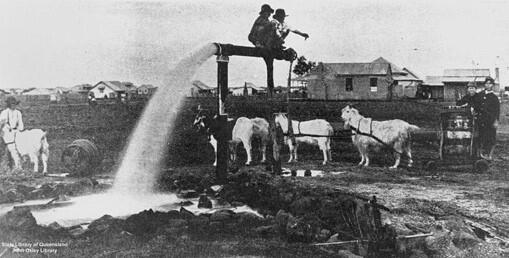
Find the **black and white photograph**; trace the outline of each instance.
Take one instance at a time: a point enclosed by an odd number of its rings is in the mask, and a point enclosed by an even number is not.
[[[313,257],[370,258],[509,257],[509,0],[284,0],[278,1],[190,0],[0,0],[0,237],[0,257]]]

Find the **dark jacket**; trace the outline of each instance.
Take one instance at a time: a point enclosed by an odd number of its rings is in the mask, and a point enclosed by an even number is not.
[[[471,95],[466,95],[455,103],[460,106],[466,104],[470,107],[474,109],[474,113],[477,114],[479,114],[481,109],[482,101],[483,96],[484,98],[484,91]]]
[[[480,95],[474,99],[474,110],[477,105],[478,109],[479,118],[480,122],[486,126],[491,125],[497,120],[499,120],[500,112],[500,103],[497,96],[492,93],[487,93],[487,95],[484,91],[478,94]]]

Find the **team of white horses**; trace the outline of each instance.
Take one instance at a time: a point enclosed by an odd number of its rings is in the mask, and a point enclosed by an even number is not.
[[[407,157],[408,166],[412,166],[411,143],[411,133],[420,128],[398,119],[383,121],[376,121],[362,116],[356,108],[349,105],[342,109],[341,117],[344,123],[345,129],[351,130],[353,143],[359,151],[361,159],[359,166],[370,166],[370,154],[379,151],[384,147],[392,150],[395,156],[395,164],[389,168],[397,168],[400,164],[402,154]],[[300,121],[292,120],[292,126],[295,142],[288,135],[288,118],[284,113],[275,114],[275,126],[280,126],[285,136],[285,142],[288,146],[290,153],[289,162],[297,161],[298,157],[297,152],[299,144],[304,143],[318,146],[323,154],[323,165],[331,161],[331,141],[334,131],[330,123],[322,119],[317,119],[306,121]],[[266,147],[269,143],[269,123],[263,118],[252,118],[241,117],[236,120],[228,120],[233,126],[230,144],[231,158],[234,162],[237,157],[237,146],[241,141],[247,153],[246,165],[250,165],[252,161],[252,139],[257,136],[261,141],[262,162],[266,161]],[[207,132],[216,154],[217,152],[217,134],[220,127],[217,120],[200,111],[196,117],[194,123],[198,128]]]
[[[369,166],[371,153],[386,147],[392,148],[395,158],[395,164],[389,168],[397,168],[400,164],[402,154],[407,157],[409,166],[413,164],[411,150],[411,133],[420,128],[398,119],[383,121],[376,121],[362,116],[357,109],[349,105],[342,109],[341,117],[344,122],[345,128],[352,131],[352,141],[359,151],[361,159],[359,166]],[[288,162],[293,162],[298,160],[297,152],[299,144],[305,143],[318,146],[322,152],[324,165],[331,161],[331,141],[334,131],[330,123],[322,119],[317,119],[306,121],[300,121],[292,120],[292,126],[295,142],[288,135],[288,117],[281,113],[275,116],[275,123],[282,128],[290,153]],[[252,138],[259,138],[261,145],[262,163],[266,161],[266,147],[270,143],[269,134],[269,123],[263,118],[256,117],[251,119],[244,117],[240,117],[235,122],[232,118],[228,120],[229,127],[226,131],[231,132],[230,145],[231,160],[236,162],[238,145],[242,143],[247,155],[246,165],[252,164]],[[14,142],[6,143],[8,152],[14,163],[15,168],[21,168],[21,161],[27,156],[33,166],[33,171],[37,172],[39,159],[43,166],[42,173],[47,173],[47,162],[49,154],[49,147],[46,137],[46,132],[40,129],[33,129],[16,133]],[[194,125],[200,129],[206,131],[213,146],[217,154],[217,140],[220,129],[218,120],[201,111],[195,117]],[[0,121],[0,138],[10,129],[7,121]],[[216,157],[214,165],[218,162]]]

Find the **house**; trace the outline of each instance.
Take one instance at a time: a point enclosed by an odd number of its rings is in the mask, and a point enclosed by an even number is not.
[[[204,83],[198,80],[196,80],[192,82],[192,85],[188,94],[189,97],[198,97],[211,96],[215,95],[216,89],[207,85]]]
[[[255,95],[262,94],[267,92],[265,88],[259,87],[250,82],[246,82],[245,81],[244,86],[238,87],[229,87],[230,93],[234,96],[242,96]]]
[[[336,100],[357,99],[392,99],[392,94],[390,89],[393,82],[392,78],[391,65],[387,63],[320,63],[308,73],[307,97],[311,99]]]
[[[137,88],[137,94],[140,96],[150,96],[154,94],[157,89],[158,88],[150,84],[144,84]]]
[[[61,95],[56,89],[52,88],[30,88],[20,94],[25,97],[25,101],[58,101],[61,99]]]
[[[442,81],[444,77],[440,76],[426,76],[425,79],[422,84],[419,93],[420,91],[420,96],[418,97],[425,99],[431,99],[440,100],[444,99],[444,85]]]
[[[386,99],[413,98],[416,96],[417,90],[422,81],[415,73],[406,68],[402,68],[388,61],[381,56],[372,62],[368,63],[321,63],[309,72],[305,77],[299,78],[300,81],[307,81],[307,96],[312,99],[340,100],[355,99]]]
[[[382,57],[380,57],[372,62],[374,63],[386,63],[390,64],[392,75],[392,80],[394,81],[393,90],[393,97],[398,98],[402,98],[406,97],[409,98],[413,98],[416,96],[417,90],[422,81],[415,73],[406,68],[401,68],[394,64],[388,61]]]
[[[128,82],[110,81],[101,81],[96,84],[89,90],[89,94],[92,93],[96,99],[112,99],[124,97],[129,98],[134,94],[136,94],[136,88],[133,84]]]
[[[442,81],[444,85],[443,92],[443,98],[446,100],[455,100],[460,98],[466,94],[468,85],[482,85],[486,78],[490,77],[490,69],[445,69],[442,77]]]
[[[88,93],[94,86],[90,84],[82,84],[73,86],[69,89],[71,91],[68,93],[73,94],[78,94],[87,95]]]

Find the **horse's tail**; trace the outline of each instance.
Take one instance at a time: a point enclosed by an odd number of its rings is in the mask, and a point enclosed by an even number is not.
[[[49,145],[47,141],[47,132],[44,132],[44,130],[41,139],[41,146],[40,153],[42,154],[46,154],[44,155],[49,156]]]

